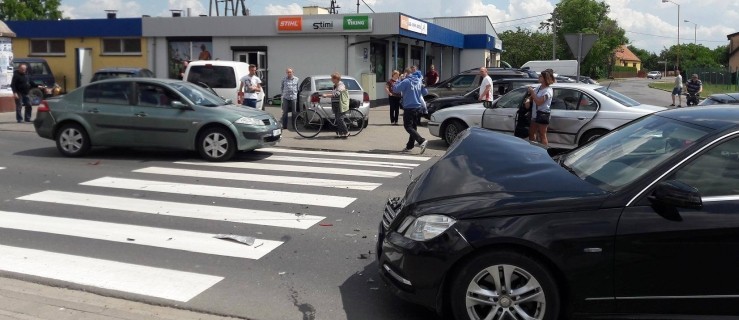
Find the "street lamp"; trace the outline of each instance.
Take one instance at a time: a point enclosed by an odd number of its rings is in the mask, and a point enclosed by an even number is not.
[[[678,20],[677,29],[678,27],[677,34],[677,41],[678,45],[677,50],[677,66],[679,69],[680,61],[680,5],[677,3],[673,1],[669,0],[662,0],[662,3],[666,3],[668,2],[672,3],[676,5],[678,9]]]
[[[686,19],[684,22],[689,23],[693,23],[694,25],[694,44],[698,45],[697,44],[697,23],[690,21]]]

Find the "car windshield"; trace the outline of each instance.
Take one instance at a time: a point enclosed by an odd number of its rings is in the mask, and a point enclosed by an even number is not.
[[[696,141],[701,139],[710,133],[711,129],[692,125],[675,120],[651,114],[604,136],[581,148],[577,149],[560,159],[563,166],[582,179],[608,191],[613,191],[625,186],[641,177],[652,169],[658,166],[674,155],[684,150]]]
[[[472,98],[477,99],[477,95],[480,89],[480,87],[478,87],[476,88],[471,90],[464,95],[464,96],[468,98]]]
[[[97,81],[114,78],[129,78],[134,76],[134,74],[133,73],[125,72],[107,72],[103,73],[97,73],[93,76],[93,80],[91,81]]]
[[[326,79],[316,79],[316,87],[318,91],[333,90],[334,85],[330,78]],[[360,91],[362,90],[357,81],[352,79],[341,79],[348,91]]]
[[[598,92],[627,107],[632,107],[641,105],[640,103],[620,93],[609,88],[600,87],[594,90]]]
[[[201,87],[192,83],[186,82],[178,82],[174,83],[171,83],[170,86],[183,95],[194,104],[202,106],[211,107],[226,105],[225,100],[216,95],[207,89]]]

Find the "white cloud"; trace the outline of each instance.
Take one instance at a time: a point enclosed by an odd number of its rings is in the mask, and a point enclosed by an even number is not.
[[[111,0],[90,0],[83,6],[74,6],[60,5],[64,17],[68,17],[74,19],[84,19],[105,18],[106,14],[104,10],[118,10],[117,15],[119,17],[134,17],[141,16],[141,7],[137,1]]]
[[[264,12],[267,15],[295,15],[302,14],[302,6],[296,3],[292,3],[284,6],[280,5],[269,4],[265,7]]]

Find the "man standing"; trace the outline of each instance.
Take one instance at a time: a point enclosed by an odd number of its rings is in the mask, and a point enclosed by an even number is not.
[[[482,79],[480,88],[479,89],[479,101],[483,102],[483,104],[486,108],[490,108],[492,106],[493,96],[493,82],[491,78],[488,74],[487,68],[483,67],[480,70],[480,75]]]
[[[394,92],[402,94],[402,105],[404,110],[403,115],[403,122],[405,130],[409,133],[409,138],[405,148],[401,152],[409,152],[417,142],[421,149],[420,153],[423,154],[426,149],[428,141],[422,137],[417,131],[418,122],[420,122],[421,102],[424,90],[421,77],[412,76],[412,68],[405,69],[406,76],[403,80],[396,83],[393,87]]]
[[[426,77],[426,85],[429,86],[435,85],[438,81],[439,77],[439,75],[435,69],[435,65],[430,65],[430,69],[427,73],[425,77]]]
[[[18,123],[25,121],[30,123],[32,114],[32,107],[29,95],[31,85],[27,73],[27,65],[22,63],[14,74],[11,81],[11,88],[14,94],[16,109],[16,119]],[[25,105],[25,113],[22,117],[21,110]]]
[[[282,102],[282,116],[281,120],[283,129],[288,129],[288,114],[292,112],[293,118],[295,117],[298,86],[298,78],[293,75],[293,70],[289,68],[285,71],[287,76],[283,79],[281,84]]]
[[[679,69],[675,69],[676,74],[673,91],[672,92],[672,104],[669,106],[675,106],[675,100],[676,96],[678,98],[678,102],[677,107],[680,108],[681,106],[681,96],[683,85],[682,77]]]
[[[261,80],[256,74],[256,65],[251,64],[249,67],[249,74],[244,76],[240,80],[240,86],[238,90],[238,95],[243,97],[243,105],[249,107],[256,108],[257,104],[258,96],[258,92],[262,91],[261,84]]]
[[[690,99],[694,99],[693,104],[697,104],[699,95],[702,91],[703,87],[702,86],[702,82],[699,78],[697,74],[692,74],[690,80],[686,83],[686,87],[687,91],[692,97],[687,98],[686,105],[690,105],[691,103]]]

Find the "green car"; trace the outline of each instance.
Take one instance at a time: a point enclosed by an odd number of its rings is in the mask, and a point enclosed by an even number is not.
[[[34,124],[37,134],[44,138],[55,140],[58,149],[64,156],[73,157],[83,156],[92,146],[143,147],[195,150],[207,161],[228,161],[238,150],[247,151],[275,145],[281,138],[281,125],[269,114],[263,111],[234,105],[231,101],[222,99],[210,91],[191,83],[175,80],[148,78],[122,78],[96,82],[79,88],[63,96],[43,101],[39,107]]]

